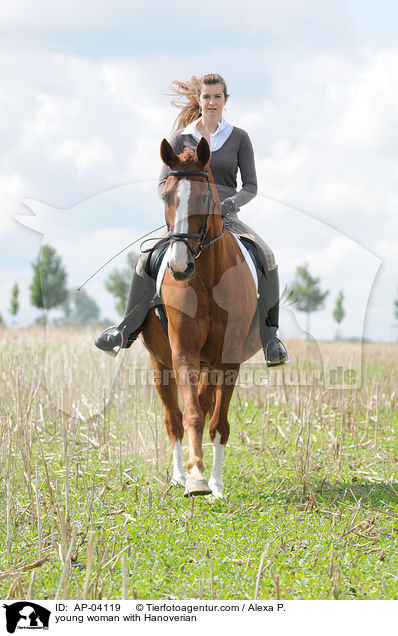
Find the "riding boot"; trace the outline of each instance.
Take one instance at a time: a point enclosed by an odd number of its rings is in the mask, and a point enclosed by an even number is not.
[[[277,366],[289,362],[289,356],[286,348],[283,342],[278,338],[277,333],[279,325],[279,284],[278,267],[267,271],[265,277],[263,273],[258,277],[259,291],[259,309],[260,337],[267,365],[270,366]]]
[[[155,290],[155,282],[145,273],[145,278],[141,276],[134,270],[133,277],[130,286],[125,316],[121,323],[117,326],[109,327],[102,332],[95,342],[97,347],[115,357],[121,348],[129,348],[137,338],[142,329],[144,322],[152,303]]]

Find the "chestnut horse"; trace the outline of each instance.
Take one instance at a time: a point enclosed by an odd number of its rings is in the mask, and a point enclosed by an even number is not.
[[[253,278],[233,235],[224,228],[219,198],[209,166],[210,150],[206,139],[202,138],[195,150],[186,149],[178,156],[165,138],[161,145],[161,157],[169,170],[163,194],[170,245],[166,254],[167,266],[161,289],[161,297],[168,320],[168,339],[153,309],[149,313],[143,327],[142,338],[150,354],[157,380],[157,388],[165,407],[165,421],[173,449],[173,482],[185,485],[185,496],[211,494],[221,498],[223,489],[222,470],[223,452],[229,436],[228,409],[241,362],[252,356],[261,346],[258,327],[257,294]],[[213,446],[213,469],[208,483],[204,475],[202,440],[206,414],[210,415],[210,436]],[[187,435],[189,455],[185,479],[180,445],[185,431]],[[178,390],[183,400],[183,414],[179,407]]]

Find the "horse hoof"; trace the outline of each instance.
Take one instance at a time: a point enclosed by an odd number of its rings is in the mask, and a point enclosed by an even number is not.
[[[206,480],[204,479],[193,480],[188,478],[186,481],[185,488],[184,496],[187,497],[194,496],[207,495],[211,494],[211,491]]]

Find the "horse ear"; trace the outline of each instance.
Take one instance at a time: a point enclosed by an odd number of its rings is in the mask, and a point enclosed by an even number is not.
[[[163,161],[167,166],[171,167],[177,160],[177,156],[169,142],[164,138],[161,143],[160,150],[160,154]]]
[[[203,166],[207,165],[210,159],[211,154],[209,145],[205,137],[202,137],[197,146],[196,151],[196,156],[198,160]]]

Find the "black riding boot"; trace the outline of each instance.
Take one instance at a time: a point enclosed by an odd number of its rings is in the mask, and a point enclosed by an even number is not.
[[[121,323],[117,326],[109,327],[102,332],[95,342],[97,347],[115,357],[121,348],[128,348],[137,338],[142,329],[143,324],[151,306],[154,295],[154,281],[145,273],[145,278],[138,275],[134,268],[133,277],[130,286],[125,316]]]
[[[258,277],[259,289],[259,305],[260,337],[267,365],[274,366],[284,364],[289,362],[289,356],[286,348],[282,341],[277,337],[277,332],[279,325],[279,284],[278,267],[274,269],[266,271],[266,278],[262,272]]]

